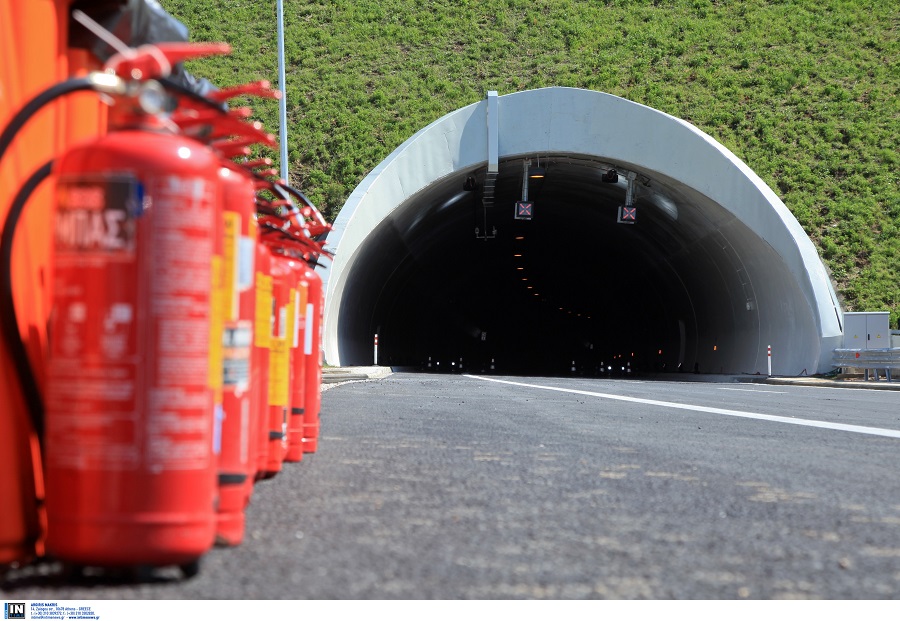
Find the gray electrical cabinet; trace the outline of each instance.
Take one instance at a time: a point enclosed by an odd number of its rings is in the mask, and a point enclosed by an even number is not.
[[[872,349],[886,349],[891,347],[891,333],[889,327],[890,312],[852,312],[844,313],[844,327],[843,348],[863,350]]]

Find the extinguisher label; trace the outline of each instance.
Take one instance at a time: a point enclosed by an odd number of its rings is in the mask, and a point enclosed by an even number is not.
[[[223,234],[223,291],[224,309],[226,313],[225,320],[234,320],[238,318],[239,302],[238,272],[240,251],[239,245],[241,222],[241,214],[234,212],[226,211],[222,214],[224,223]]]
[[[286,338],[276,338],[271,339],[271,347],[269,377],[269,404],[276,406],[284,406],[288,405],[289,387],[289,373],[290,367],[288,342]]]
[[[250,377],[250,365],[252,338],[252,323],[248,321],[238,321],[226,324],[223,336],[223,382],[225,386],[235,387],[240,391],[246,390],[249,385]]]
[[[306,311],[308,291],[308,285],[305,283],[301,283],[297,291],[296,312],[294,338],[294,347],[301,347],[301,337],[305,339],[305,331]]]
[[[142,212],[142,193],[140,183],[128,177],[62,177],[57,185],[57,209],[55,223],[55,253],[92,252],[133,253],[135,245],[135,230],[134,219]]]
[[[292,324],[293,328],[292,333],[292,348],[299,348],[299,339],[302,328],[300,321],[301,321],[301,309],[300,290],[292,290],[293,296],[293,317]]]
[[[293,348],[297,346],[296,331],[297,307],[297,291],[292,288],[289,291],[289,301],[286,310],[286,319],[287,323],[286,328],[286,338],[288,342],[288,347]]]
[[[209,368],[209,386],[213,389],[216,403],[222,403],[222,370],[223,350],[221,336],[224,330],[225,296],[224,277],[222,266],[222,257],[214,255],[211,259],[211,284],[210,307]]]
[[[257,347],[264,348],[270,348],[272,325],[273,281],[272,276],[261,273],[257,273],[255,317],[255,322],[254,342]]]
[[[94,469],[203,470],[212,463],[213,399],[210,383],[211,258],[218,186],[214,178],[142,173],[147,177],[142,183],[132,176],[98,173],[64,176],[58,182],[58,206],[54,229],[55,268],[47,388],[47,467]]]
[[[308,303],[306,309],[306,327],[304,337],[304,355],[312,355],[314,334],[313,333],[313,325],[314,307],[312,303]]]
[[[142,210],[142,187],[135,178],[121,175],[62,176],[57,183],[57,206],[54,227],[54,252],[55,266],[46,398],[48,465],[78,469],[99,468],[124,470],[138,468],[141,459],[138,417],[139,331],[138,290],[135,277],[137,220]]]
[[[145,444],[145,465],[151,471],[174,470],[201,470],[212,464],[213,402],[210,380],[221,386],[221,372],[212,379],[209,368],[214,356],[221,365],[221,312],[212,290],[214,238],[218,199],[216,180],[202,177],[187,177],[171,174],[155,177],[146,192],[152,197],[151,246],[141,253],[148,259],[149,284],[144,301],[150,312],[149,331],[148,397],[149,402]],[[211,323],[219,322],[217,336],[211,340]]]
[[[239,238],[238,282],[238,288],[241,293],[248,290],[253,286],[253,278],[255,266],[255,259],[257,240],[252,237],[243,236]]]

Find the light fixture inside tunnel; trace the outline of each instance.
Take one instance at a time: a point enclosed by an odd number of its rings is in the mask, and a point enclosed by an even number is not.
[[[531,164],[531,160],[526,158],[523,162],[522,193],[522,199],[516,202],[514,216],[515,220],[531,220],[534,213],[534,203],[528,200],[529,183]]]
[[[515,216],[516,220],[530,220],[534,215],[534,203],[528,200],[528,181],[531,176],[531,160],[524,160],[522,163],[522,200],[516,202],[516,207]],[[542,168],[541,171],[540,177],[544,177]]]

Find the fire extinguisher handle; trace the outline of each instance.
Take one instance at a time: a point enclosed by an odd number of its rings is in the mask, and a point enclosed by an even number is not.
[[[110,57],[103,67],[126,79],[146,80],[170,75],[174,64],[190,59],[213,55],[230,53],[232,48],[228,43],[195,43],[173,42],[159,42],[125,50]]]
[[[219,102],[225,102],[237,96],[246,95],[279,99],[282,97],[281,91],[272,89],[269,81],[264,80],[225,88],[219,90],[208,94],[208,97]]]

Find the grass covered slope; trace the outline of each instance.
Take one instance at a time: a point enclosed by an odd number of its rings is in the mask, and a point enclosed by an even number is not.
[[[717,139],[747,163],[779,195],[815,243],[831,271],[847,310],[891,310],[893,328],[900,316],[900,5],[896,0],[674,0],[670,1],[486,0],[284,0],[285,16],[290,176],[332,219],[352,190],[370,170],[412,134],[444,114],[482,99],[488,89],[506,93],[548,86],[568,86],[608,92],[685,119]],[[188,69],[222,86],[257,79],[277,80],[276,0],[160,0],[163,7],[187,25],[193,40],[231,42],[233,55],[193,62]],[[249,102],[270,131],[278,133],[277,103]]]

